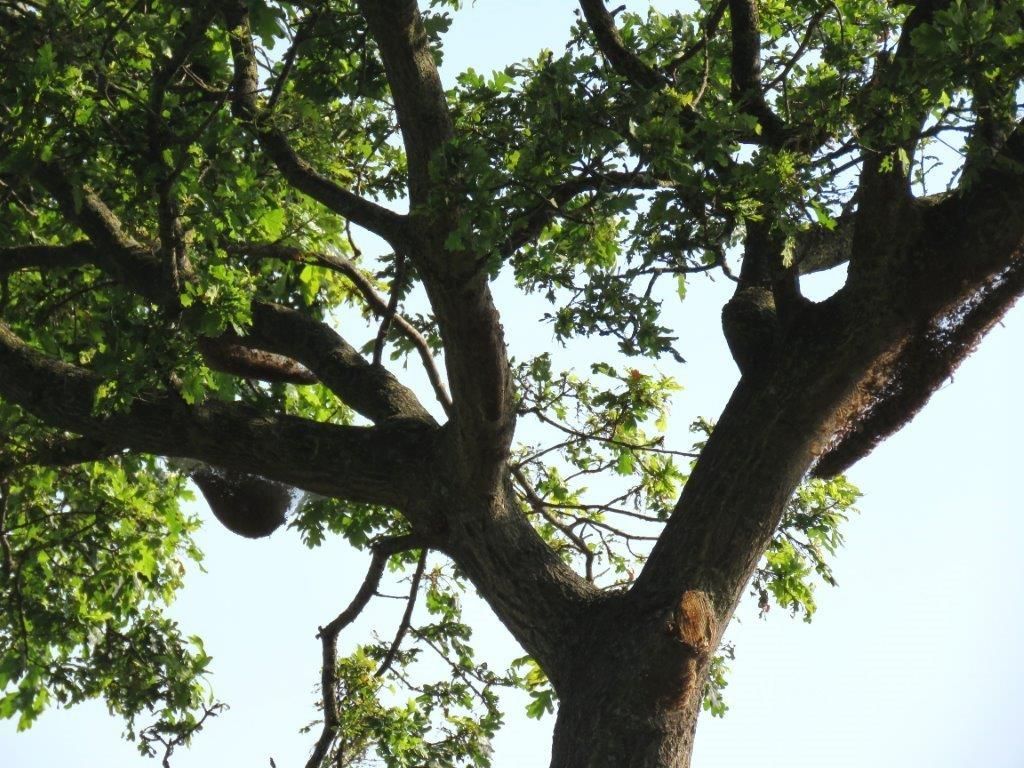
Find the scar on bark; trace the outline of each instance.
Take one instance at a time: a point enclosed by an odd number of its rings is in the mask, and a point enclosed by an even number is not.
[[[671,609],[665,622],[664,629],[669,638],[670,645],[654,672],[654,684],[658,689],[658,696],[668,707],[679,707],[685,705],[695,693],[699,680],[701,669],[709,657],[713,646],[717,621],[713,606],[707,594],[701,591],[689,590],[682,594],[677,604]]]
[[[712,641],[715,621],[714,609],[708,597],[704,592],[689,590],[682,595],[669,624],[669,630],[686,646],[701,654],[709,652]]]

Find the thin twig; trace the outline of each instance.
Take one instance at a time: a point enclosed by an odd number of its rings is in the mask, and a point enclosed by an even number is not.
[[[9,481],[5,477],[0,483],[0,553],[2,553],[4,571],[9,575],[12,575],[14,571],[14,562],[7,536],[7,515],[9,492]]]
[[[322,6],[312,11],[302,20],[289,48],[282,60],[282,69],[275,81],[264,112],[269,115],[273,112],[279,100],[294,65],[298,49],[308,38],[312,30],[323,10]]]
[[[381,360],[388,333],[396,314],[404,283],[406,262],[404,252],[397,252],[395,258],[395,273],[387,306],[379,327],[373,351],[373,363],[376,367],[381,364]]]
[[[715,36],[719,24],[728,6],[728,0],[721,0],[710,16],[707,17],[703,25],[703,33],[700,39],[686,48],[683,52],[669,60],[662,68],[664,72],[674,79],[677,70],[683,64],[699,52],[705,49],[711,38]],[[708,57],[704,56],[706,61]]]
[[[401,644],[411,625],[411,620],[423,574],[425,569],[428,551],[425,547],[421,552],[413,577],[404,613],[393,640],[384,658],[375,673],[375,677],[382,677],[391,667],[396,657]]]
[[[810,18],[804,37],[793,55],[787,62],[779,73],[762,88],[763,93],[767,93],[780,84],[786,81],[792,70],[806,52],[812,37],[818,26],[826,14],[827,9],[821,9]]]
[[[593,583],[594,577],[593,568],[594,554],[587,545],[586,541],[569,526],[562,523],[549,512],[547,503],[538,494],[521,468],[515,467],[510,471],[522,490],[530,506],[548,522],[567,537],[584,557],[586,578]]]
[[[225,703],[216,703],[210,706],[203,706],[204,714],[194,725],[181,732],[169,737],[162,735],[158,724],[143,729],[139,735],[142,741],[149,743],[158,743],[164,746],[164,754],[161,761],[162,768],[171,768],[170,759],[176,747],[186,744],[193,734],[201,730],[207,720],[211,717],[215,717],[229,707]]]
[[[522,411],[523,414],[530,414],[534,416],[540,421],[549,425],[562,432],[584,440],[595,440],[616,447],[637,451],[648,452],[695,459],[700,457],[698,453],[681,451],[659,447],[660,438],[649,443],[633,443],[599,435],[582,432],[559,422],[549,417],[536,408],[530,408]]]
[[[100,280],[70,292],[66,295],[50,304],[39,308],[34,314],[34,320],[37,324],[41,324],[61,308],[90,293],[119,285],[117,280],[110,279],[108,280]]]
[[[322,649],[321,687],[324,716],[323,727],[312,754],[306,764],[306,768],[319,768],[328,751],[330,744],[338,735],[340,720],[335,693],[337,679],[336,672],[337,639],[340,632],[357,618],[376,592],[388,560],[394,554],[421,546],[420,540],[413,534],[382,539],[374,544],[371,562],[361,587],[345,610],[318,631],[317,636],[321,641]]]

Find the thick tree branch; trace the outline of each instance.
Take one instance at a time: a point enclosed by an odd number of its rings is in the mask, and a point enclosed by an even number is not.
[[[410,188],[415,225],[405,252],[423,280],[443,339],[453,400],[451,425],[437,433],[439,439],[421,497],[403,508],[410,520],[431,520],[444,515],[433,546],[444,551],[455,560],[524,645],[537,658],[560,660],[568,652],[551,628],[579,622],[588,600],[595,599],[598,591],[575,574],[533,530],[508,483],[506,463],[514,425],[514,402],[501,325],[476,253],[450,251],[446,245],[448,235],[460,220],[459,201],[440,200],[431,193],[448,175],[442,152],[453,135],[444,94],[415,1],[403,0],[364,1],[359,6],[380,49],[401,125],[409,162]]]
[[[497,491],[489,494],[470,483],[467,495],[456,498],[442,496],[435,504],[448,502],[446,513],[447,535],[444,544],[438,547],[452,558],[470,579],[501,620],[528,652],[541,663],[557,685],[560,671],[566,669],[574,650],[562,641],[577,626],[588,621],[588,610],[603,598],[601,592],[577,573],[539,536],[525,515],[507,470]],[[459,471],[454,464],[445,464],[446,476]],[[443,454],[452,461],[462,461],[447,451]]]
[[[867,99],[878,89],[888,96],[874,101],[880,104],[870,118],[856,133],[865,152],[859,187],[858,225],[854,236],[851,275],[853,281],[871,282],[879,280],[885,264],[893,260],[893,254],[904,250],[914,236],[917,214],[912,198],[909,180],[910,165],[931,105],[923,104],[916,92],[920,90],[920,62],[912,38],[918,29],[932,23],[936,13],[948,6],[951,0],[919,0],[906,16],[894,55],[878,55],[873,78],[860,96]]]
[[[440,152],[454,135],[446,97],[417,4],[415,0],[359,0],[358,5],[380,50],[399,121],[408,160],[410,201],[413,208],[427,204],[430,192],[436,182],[431,179],[446,176],[444,168],[434,164],[442,163]]]
[[[51,438],[38,441],[30,445],[26,450],[15,453],[0,452],[0,476],[12,469],[25,466],[68,466],[88,462],[103,460],[122,451],[119,447],[105,442],[83,437],[69,437],[64,439]]]
[[[743,376],[713,431],[658,542],[634,585],[631,598],[643,604],[665,605],[690,589],[707,593],[722,623],[729,617],[780,520],[786,503],[815,457],[839,425],[844,413],[857,406],[859,394],[892,341],[845,319],[831,304],[807,307],[805,320],[792,328],[773,365],[757,368]]]
[[[97,255],[93,246],[87,241],[80,241],[67,245],[29,245],[4,247],[0,248],[0,277],[24,269],[34,269],[42,271],[78,268],[96,263]]]
[[[280,305],[258,302],[253,305],[251,333],[246,337],[247,343],[273,353],[285,355],[302,363],[344,402],[361,414],[376,422],[392,419],[413,419],[429,425],[437,425],[429,413],[423,408],[415,394],[401,383],[382,366],[368,363],[361,354],[327,325],[300,312]]]
[[[472,431],[468,439],[464,434],[445,429],[444,442],[437,455],[445,457],[445,465],[434,466],[435,487],[412,515],[413,519],[428,516],[431,509],[444,509],[444,538],[435,546],[453,556],[528,649],[543,658],[555,658],[565,650],[552,643],[544,628],[575,620],[580,606],[595,593],[594,588],[575,575],[537,535],[519,508],[511,489],[504,486],[504,458],[497,452],[502,447],[485,434],[474,444]],[[378,313],[386,311],[387,303],[352,263],[340,256],[310,253],[280,245],[238,246],[238,251],[256,257],[301,259],[326,266],[349,276]],[[498,476],[482,482],[479,478],[481,465]],[[463,353],[470,355],[478,351],[471,344]],[[468,429],[479,428],[479,422],[468,421]],[[470,363],[466,375],[477,373]],[[456,414],[456,420],[474,417]],[[483,450],[474,450],[474,445],[484,445]]]
[[[823,477],[841,473],[872,451],[881,441],[907,424],[1024,292],[1024,126],[1019,126],[972,185],[940,198],[922,216],[918,243],[886,272],[886,290],[878,291],[903,313],[917,317],[919,325],[890,362],[888,374],[878,384],[861,414],[847,425],[815,466],[814,473]]]
[[[275,382],[310,384],[319,380],[309,370],[284,356],[262,352],[247,346],[239,339],[201,337],[198,341],[199,349],[211,369],[243,377]],[[88,266],[113,265],[116,259],[102,258],[100,250],[86,240],[64,246],[17,246],[0,249],[0,276],[22,269],[37,269],[43,271]],[[134,253],[129,252],[128,259],[134,258]],[[140,286],[130,285],[134,289]]]
[[[934,392],[949,379],[963,360],[973,352],[982,339],[1002,318],[1024,292],[1024,257],[962,305],[929,323],[927,329],[907,342],[891,365],[864,414],[845,429],[814,465],[813,475],[825,478],[844,472],[867,455],[884,440],[910,422],[927,403]]]
[[[757,119],[770,143],[775,146],[781,146],[785,136],[785,125],[769,106],[765,98],[761,78],[761,46],[759,21],[756,0],[729,0],[732,42],[731,68],[733,100],[739,108]]]
[[[765,205],[764,219],[746,222],[742,266],[736,291],[722,311],[722,326],[731,352],[742,373],[746,374],[766,364],[776,356],[779,346],[784,343],[785,330],[806,303],[800,291],[798,266],[785,264],[783,255],[785,243],[780,232],[775,229],[771,203]]]
[[[603,0],[580,0],[580,5],[587,23],[595,37],[601,52],[615,71],[637,86],[649,89],[655,89],[668,85],[669,81],[663,74],[643,61],[632,51],[628,49],[618,32],[612,13],[608,11]]]
[[[197,340],[197,345],[207,366],[214,370],[236,376],[270,382],[304,385],[314,384],[321,379],[307,368],[285,356],[256,349],[246,343],[245,339],[235,340],[228,336],[219,338],[201,337]]]
[[[634,587],[635,600],[665,600],[689,588],[708,591],[720,616],[727,618],[781,517],[786,500],[816,457],[826,451],[834,434],[840,437],[817,471],[828,475],[864,455],[879,439],[903,425],[1024,289],[1024,132],[1020,126],[974,185],[916,210],[913,221],[884,220],[888,228],[873,237],[890,239],[874,280],[854,279],[845,290],[823,304],[805,308],[802,321],[791,326],[777,365],[743,377],[704,450],[674,512]],[[860,208],[856,228],[880,224],[877,218],[864,225]]]
[[[415,418],[430,424],[435,423],[412,393],[380,366],[371,366],[326,324],[282,307],[254,302],[255,337],[249,340],[232,337],[200,340],[199,348],[212,368],[237,375],[272,381],[312,383],[310,372],[358,412],[375,421],[391,418]],[[75,189],[56,167],[51,167],[46,182],[68,217],[90,235],[96,247],[89,249],[83,244],[72,245],[63,256],[85,262],[88,255],[102,268],[111,272],[127,286],[166,306],[177,307],[179,303],[176,287],[167,283],[163,260],[141,246],[124,233],[116,216],[89,190]],[[25,252],[23,248],[18,258],[23,262],[31,256],[46,257],[46,252]],[[253,347],[262,348],[268,355],[254,351]],[[75,207],[76,198],[83,202]]]
[[[0,397],[18,405],[46,423],[87,436],[96,441],[163,456],[189,458],[233,470],[253,473],[313,492],[369,503],[401,506],[416,494],[418,466],[430,455],[431,429],[392,426],[371,428],[331,425],[293,417],[264,415],[242,406],[212,401],[190,407],[173,393],[155,393],[135,399],[127,410],[106,414],[97,413],[94,405],[102,380],[94,373],[47,356],[23,343],[6,325],[0,324]]]
[[[402,247],[407,239],[406,217],[355,194],[318,172],[296,153],[285,134],[273,126],[263,114],[258,101],[259,82],[255,49],[249,26],[248,12],[245,5],[232,3],[227,15],[231,31],[231,46],[235,69],[232,87],[232,102],[234,114],[253,131],[261,147],[290,184],[348,220],[380,236],[397,249]]]
[[[418,221],[417,234],[406,253],[418,269],[432,305],[445,348],[447,368],[453,396],[453,421],[460,440],[455,449],[465,456],[479,487],[493,491],[502,480],[514,426],[514,412],[511,379],[501,325],[488,285],[487,276],[480,267],[479,254],[448,248],[448,235],[461,224],[460,200],[448,201],[434,191],[457,170],[445,167],[445,151],[454,133],[444,91],[416,0],[360,0],[358,5],[380,50],[402,131],[409,167],[409,189],[414,218]]]
[[[912,222],[893,222],[912,234],[909,243],[888,252],[886,262],[876,262],[873,283],[858,272],[851,294],[863,294],[890,327],[904,327],[906,336],[867,391],[860,410],[842,427],[815,467],[815,474],[823,477],[841,473],[872,451],[880,442],[910,421],[1024,291],[1024,126],[1020,125],[970,184],[952,193],[914,200]],[[894,233],[889,239],[902,242]]]
[[[87,187],[73,184],[64,170],[54,163],[40,164],[34,176],[36,181],[51,194],[58,204],[65,218],[83,231],[95,247],[93,254],[96,264],[121,282],[137,291],[151,301],[166,306],[175,307],[179,304],[176,287],[169,279],[162,260],[149,249],[140,244],[124,231],[119,220],[95,193]],[[82,243],[70,246],[79,258],[85,258]]]
[[[970,183],[950,194],[899,204],[894,212],[881,211],[877,203],[859,205],[851,263],[850,290],[867,296],[880,293],[888,296],[889,307],[904,317],[923,325],[966,301],[1020,257],[1024,243],[1024,123],[1019,123],[1000,151],[976,175]]]
[[[589,601],[597,598],[597,590],[569,568],[532,528],[510,485],[506,463],[516,420],[511,378],[501,325],[478,253],[449,250],[447,237],[461,221],[460,202],[432,192],[459,169],[445,167],[444,151],[453,133],[443,89],[415,1],[411,0],[360,0],[359,6],[380,49],[402,129],[409,162],[410,190],[414,216],[421,223],[407,253],[424,282],[444,345],[453,402],[453,416],[444,436],[442,478],[429,505],[445,510],[446,536],[442,548],[463,570],[527,650],[557,674],[570,650],[557,640],[560,630],[582,620]]]
[[[150,85],[147,119],[148,161],[154,173],[154,190],[157,201],[158,232],[160,245],[156,252],[163,264],[170,284],[178,291],[190,270],[185,247],[185,235],[175,183],[177,171],[165,155],[176,142],[172,132],[167,125],[163,114],[167,89],[203,38],[207,27],[215,12],[210,7],[201,7],[191,13],[176,35],[175,46],[163,60],[154,63],[154,75]]]
[[[228,247],[228,251],[256,258],[269,258],[313,264],[324,267],[343,275],[355,286],[373,313],[382,318],[388,315],[388,301],[377,292],[373,284],[350,259],[340,255],[306,251],[300,248],[273,243],[269,244],[246,244]],[[416,350],[439,403],[449,416],[452,412],[452,403],[440,373],[434,361],[433,353],[426,339],[405,317],[397,313],[392,316],[392,323],[402,335],[406,337]]]
[[[853,240],[859,215],[855,210],[839,216],[835,219],[835,225],[830,228],[817,224],[798,234],[793,245],[793,261],[801,276],[828,270],[842,265],[850,261],[853,251]],[[938,194],[915,198],[914,207],[919,210],[926,211],[950,198],[950,193],[943,192]]]

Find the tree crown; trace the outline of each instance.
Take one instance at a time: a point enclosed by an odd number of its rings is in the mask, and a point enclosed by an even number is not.
[[[487,764],[489,738],[502,723],[495,690],[515,685],[532,693],[531,716],[548,711],[573,672],[558,637],[587,610],[625,598],[638,612],[706,594],[715,644],[741,592],[811,618],[814,580],[833,581],[828,563],[857,492],[840,473],[912,417],[1024,288],[1019,257],[1024,228],[1024,135],[1019,124],[1024,35],[1020,4],[998,0],[797,2],[703,1],[684,11],[611,12],[600,0],[582,0],[567,44],[487,75],[467,69],[446,88],[437,70],[457,2],[363,1],[179,3],[59,1],[0,4],[0,110],[0,420],[8,439],[0,451],[0,596],[0,713],[28,725],[48,706],[103,696],[146,752],[174,750],[215,712],[201,685],[210,658],[163,613],[198,553],[191,536],[199,522],[180,506],[192,478],[220,520],[243,536],[267,535],[286,521],[312,548],[335,536],[372,553],[371,570],[349,609],[324,626],[323,725],[310,766],[337,755],[351,762],[373,749],[390,764]],[[674,326],[672,309],[705,274],[736,285],[722,324],[742,381],[719,422],[697,421],[693,446],[667,444],[667,418],[688,331]],[[409,609],[395,636],[335,660],[337,637],[371,597],[387,567],[410,575]],[[458,596],[472,582],[529,654],[500,674],[475,659]],[[507,352],[491,285],[535,297],[555,348]],[[818,303],[800,293],[801,276],[848,264],[842,289]],[[712,656],[703,706],[720,715],[725,655]],[[422,683],[420,657],[436,652],[452,675]],[[389,680],[413,685],[412,703],[392,704],[378,694]],[[589,350],[589,369],[565,370],[564,347]],[[722,488],[738,472],[760,490],[742,497]],[[426,567],[429,550],[443,554],[445,564]],[[418,594],[428,617],[410,619]]]

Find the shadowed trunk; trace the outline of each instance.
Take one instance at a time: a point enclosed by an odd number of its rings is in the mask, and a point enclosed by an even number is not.
[[[706,672],[721,632],[711,602],[704,592],[687,591],[675,605],[659,608],[642,608],[628,600],[611,600],[600,613],[602,617],[584,633],[582,641],[574,647],[574,664],[559,686],[559,710],[555,728],[551,768],[660,768],[689,765]]]
[[[796,334],[770,366],[744,377],[727,406],[685,488],[677,508],[631,591],[608,598],[593,609],[593,618],[572,636],[569,667],[550,671],[560,698],[551,768],[688,768],[709,662],[759,560],[775,530],[794,489],[849,412],[856,409],[885,365],[894,341],[886,335],[851,337],[844,322],[825,322],[821,308],[808,308],[807,332]]]

